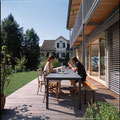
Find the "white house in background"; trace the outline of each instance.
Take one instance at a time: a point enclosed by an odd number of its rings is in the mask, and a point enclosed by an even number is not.
[[[67,54],[70,58],[71,54],[69,42],[69,40],[67,40],[63,37],[61,36],[55,40],[55,52],[56,52],[58,57],[61,58],[65,58],[65,57]]]
[[[57,57],[60,58],[65,59],[65,56],[68,56],[70,58],[74,55],[74,51],[70,49],[70,45],[69,40],[65,39],[65,38],[61,36],[59,37],[55,40],[44,40],[43,44],[40,48],[41,53],[46,53],[47,55],[47,57],[52,54],[55,53],[56,53]]]

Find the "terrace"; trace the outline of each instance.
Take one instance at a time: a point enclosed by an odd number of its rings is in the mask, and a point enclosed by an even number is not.
[[[7,97],[5,106],[4,110],[2,114],[2,120],[22,120],[20,119],[27,120],[67,120],[65,119],[74,120],[78,120],[82,119],[85,113],[88,106],[87,104],[84,104],[84,90],[82,85],[81,90],[81,97],[82,107],[80,111],[79,109],[78,102],[79,104],[78,94],[73,93],[72,90],[73,89],[70,83],[70,81],[62,81],[62,89],[65,94],[60,94],[59,97],[59,103],[57,103],[55,94],[51,94],[49,98],[49,109],[46,109],[46,100],[43,104],[44,88],[42,88],[42,92],[39,92],[38,96],[37,94],[37,90],[38,84],[37,78],[32,81],[26,85],[16,91]],[[85,43],[92,34],[94,35],[94,32],[99,29],[99,31],[101,30],[100,25],[103,26],[109,16],[108,15],[113,11],[118,12],[117,8],[116,10],[118,4],[118,0],[116,0],[115,5],[114,3],[113,7],[111,3],[114,0],[109,0],[110,2],[106,2],[103,0],[70,0],[71,2],[71,6],[72,6],[70,10],[67,28],[68,29],[74,28],[71,37],[71,46],[78,48],[83,42],[83,52],[82,50],[83,58],[83,63],[85,66]],[[119,108],[119,95],[114,92],[113,92],[108,88],[89,77],[87,77],[87,81],[88,81],[98,88],[98,89],[95,93],[95,103],[99,102],[97,101],[102,101],[107,102],[113,104],[118,110]],[[87,97],[87,99],[90,103],[92,94],[88,92]],[[117,82],[113,81],[117,85],[112,84],[110,85],[116,88],[118,87],[119,89],[118,80]],[[110,78],[113,80],[119,79],[119,78],[115,76],[116,77]],[[118,22],[116,18],[114,18],[114,22]],[[112,66],[111,67],[113,73],[115,71],[114,70]],[[106,12],[102,12],[104,7]],[[119,72],[114,75],[119,75]],[[119,67],[115,67],[117,68],[118,71]]]
[[[44,103],[42,102],[43,98],[44,88],[42,88],[42,92],[40,92],[38,96],[36,93],[37,93],[37,78],[31,82],[26,85],[13,93],[7,97],[6,102],[5,108],[2,115],[2,120],[16,120],[20,119],[27,120],[67,120],[65,119],[74,120],[81,120],[88,106],[87,104],[84,104],[84,95],[83,86],[82,89],[82,108],[80,111],[78,108],[78,94],[74,94],[71,90],[72,89],[69,81],[62,81],[62,90],[63,90],[65,94],[63,95],[59,95],[59,104],[57,103],[56,98],[54,95],[51,95],[49,101],[49,109],[46,109],[46,103]],[[119,109],[119,95],[118,95],[111,91],[110,90],[99,83],[93,80],[88,77],[87,80],[91,83],[95,85],[98,89],[99,90],[95,92],[95,102],[100,101],[105,101],[111,103],[118,109]],[[87,99],[90,101],[90,97],[91,95],[90,92]]]

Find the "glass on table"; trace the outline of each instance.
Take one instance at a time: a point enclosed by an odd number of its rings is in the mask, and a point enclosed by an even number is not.
[[[62,66],[62,73],[66,72],[65,71],[65,66]]]

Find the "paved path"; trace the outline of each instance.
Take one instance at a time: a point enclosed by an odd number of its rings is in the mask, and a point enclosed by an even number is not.
[[[81,120],[84,114],[87,107],[88,106],[83,103],[83,99],[82,102],[82,110],[79,110],[78,107],[78,95],[71,92],[70,91],[71,88],[69,88],[70,84],[70,82],[68,81],[62,81],[62,89],[65,93],[65,95],[60,95],[59,98],[59,104],[57,103],[55,95],[52,95],[50,98],[49,110],[46,110],[46,104],[42,102],[43,97],[43,93],[44,89],[43,88],[41,93],[40,91],[39,95],[35,94],[37,93],[37,79],[34,79],[34,80],[7,97],[5,108],[2,114],[2,120]],[[100,88],[95,95],[95,101],[101,100],[102,101],[107,101],[114,104],[118,109],[118,102],[119,98],[118,95],[117,95],[106,88],[100,84],[94,81],[90,80],[90,82],[92,82],[99,88]],[[83,89],[82,91],[82,99],[83,97]]]

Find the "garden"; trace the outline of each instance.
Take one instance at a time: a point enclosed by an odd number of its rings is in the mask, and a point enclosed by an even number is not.
[[[1,70],[1,94],[0,92],[1,97],[1,101],[3,101],[2,109],[3,109],[5,102],[5,96],[7,96],[23,86],[37,77],[37,75],[36,71],[40,62],[40,55],[39,38],[37,34],[33,28],[25,30],[25,34],[22,26],[21,28],[20,26],[17,22],[12,14],[9,14],[3,21],[2,19],[1,30],[1,53],[1,62],[0,66]]]

